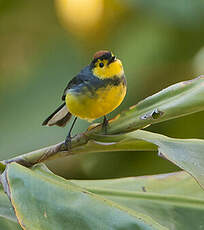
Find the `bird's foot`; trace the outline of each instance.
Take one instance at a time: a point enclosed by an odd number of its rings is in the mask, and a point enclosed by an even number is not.
[[[76,116],[72,124],[67,136],[65,140],[65,143],[64,143],[67,150],[68,152],[71,148],[71,143],[72,137],[71,136],[71,132],[77,119],[77,118]]]
[[[106,117],[105,115],[103,120],[102,127],[103,131],[104,129],[104,134],[106,135],[107,134],[107,130],[109,122],[107,118]]]
[[[71,148],[71,139],[72,141],[71,135],[68,135],[65,140],[65,143],[64,143],[67,150],[68,152]]]

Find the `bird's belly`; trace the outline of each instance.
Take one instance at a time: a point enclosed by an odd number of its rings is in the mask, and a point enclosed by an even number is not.
[[[90,121],[96,119],[105,115],[111,112],[120,105],[124,98],[126,93],[126,88],[125,84],[122,83],[116,86],[109,86],[105,88],[100,88],[95,91],[94,94],[90,92],[76,93],[72,92],[68,92],[66,96],[66,103],[69,111],[74,115],[83,119],[90,120]]]

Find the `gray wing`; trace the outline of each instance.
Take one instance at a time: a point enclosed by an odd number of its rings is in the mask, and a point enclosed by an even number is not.
[[[68,84],[63,93],[62,99],[64,102],[66,95],[67,91],[72,88],[80,88],[84,83],[86,86],[86,82],[91,80],[93,77],[94,79],[94,77],[90,68],[90,66],[86,66],[85,68],[81,70],[81,72],[72,79]]]
[[[62,98],[63,102],[65,100],[66,94],[68,90],[74,87],[76,87],[83,83],[85,81],[83,80],[84,78],[83,79],[84,76],[80,74],[76,76],[68,83],[68,84],[64,90]]]

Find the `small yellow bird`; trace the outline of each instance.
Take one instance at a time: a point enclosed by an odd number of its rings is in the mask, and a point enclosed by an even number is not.
[[[100,117],[104,116],[103,125],[106,133],[108,122],[106,115],[111,112],[120,105],[126,95],[126,91],[127,87],[123,67],[121,61],[114,56],[112,52],[104,50],[95,53],[91,62],[91,64],[82,69],[80,73],[73,78],[68,84],[64,91],[62,98],[65,102],[52,113],[42,124],[49,126],[56,125],[64,127],[74,114],[75,118],[72,124],[68,134],[65,140],[65,144],[69,149],[71,146],[71,132],[76,121],[78,117],[82,119],[88,120],[90,122]]]

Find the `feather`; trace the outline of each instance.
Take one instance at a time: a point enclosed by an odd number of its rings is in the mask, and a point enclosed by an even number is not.
[[[56,125],[62,127],[64,127],[68,122],[72,116],[73,115],[69,112],[65,103],[64,103],[56,109],[42,124],[44,127],[44,125],[51,126]]]

